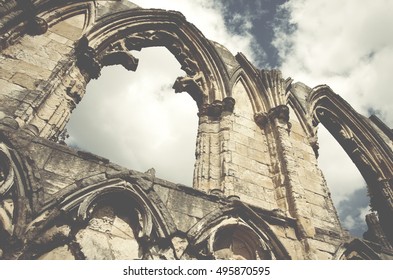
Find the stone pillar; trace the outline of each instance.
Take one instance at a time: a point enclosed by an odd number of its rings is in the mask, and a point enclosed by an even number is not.
[[[196,152],[196,159],[193,183],[194,188],[207,192],[216,191],[218,190],[223,192],[226,184],[227,184],[226,177],[228,173],[226,162],[228,162],[230,156],[228,148],[227,149],[232,120],[232,114],[235,102],[233,98],[228,97],[221,101],[214,101],[212,104],[204,105],[199,112],[199,125],[197,137]]]

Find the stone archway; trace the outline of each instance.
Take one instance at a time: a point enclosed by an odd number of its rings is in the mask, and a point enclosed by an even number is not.
[[[371,124],[369,120],[360,115],[346,102],[341,97],[336,94],[327,86],[321,86],[313,89],[309,98],[310,113],[313,117],[313,125],[323,124],[335,138],[355,164],[368,185],[368,191],[370,195],[370,204],[372,208],[378,212],[379,219],[388,239],[393,243],[393,232],[391,226],[392,221],[391,216],[393,212],[393,187],[392,183],[393,173],[393,155],[391,150],[381,136]]]

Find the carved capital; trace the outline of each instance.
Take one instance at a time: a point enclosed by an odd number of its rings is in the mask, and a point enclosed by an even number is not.
[[[220,117],[221,114],[223,110],[223,106],[222,101],[216,100],[209,106],[208,107],[208,115],[214,117]]]
[[[269,111],[269,117],[271,120],[278,119],[286,123],[289,121],[289,107],[286,105],[278,105],[277,107],[273,108]]]
[[[254,119],[258,126],[262,129],[265,127],[269,120],[270,121],[274,121],[274,119],[278,119],[283,122],[288,123],[289,121],[289,107],[286,105],[280,105],[271,109],[270,109],[268,113],[260,112],[259,112],[254,115]]]
[[[219,118],[222,114],[224,112],[228,112],[232,113],[234,108],[235,101],[232,97],[228,97],[223,99],[223,101],[217,100],[216,100],[210,104],[204,104],[200,109],[198,115],[201,116],[207,116],[215,118]]]

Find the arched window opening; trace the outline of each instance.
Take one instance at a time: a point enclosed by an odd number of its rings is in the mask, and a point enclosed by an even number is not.
[[[166,48],[158,47],[152,47],[133,54],[140,59],[136,73],[131,73],[120,66],[103,67],[100,78],[90,82],[87,87],[86,95],[74,111],[68,124],[67,130],[70,136],[66,141],[68,145],[108,158],[113,162],[137,171],[145,171],[153,167],[157,171],[156,176],[167,180],[192,186],[192,178],[195,156],[195,142],[198,122],[197,115],[197,107],[194,100],[186,93],[174,94],[172,87],[177,77],[184,75],[177,60]]]
[[[370,199],[367,195],[367,185],[359,171],[355,165],[339,144],[323,125],[318,125],[319,156],[318,160],[320,168],[322,170],[332,195],[332,199],[336,207],[342,226],[348,230],[354,236],[362,237],[367,228],[365,220],[365,215],[370,213],[369,203]]]
[[[85,226],[75,231],[73,242],[60,245],[39,256],[38,259],[103,259],[142,259],[145,254],[141,245],[140,240],[143,235],[143,229],[144,223],[143,218],[143,214],[135,207],[135,203],[122,193],[114,193],[98,199],[92,206],[90,217]],[[53,244],[47,244],[48,248],[52,247],[56,242]]]
[[[219,229],[215,235],[215,239],[213,245],[213,249],[216,259],[248,260],[267,259],[271,259],[270,255],[267,251],[263,250],[261,242],[259,238],[248,228],[241,226],[234,226],[227,226]]]

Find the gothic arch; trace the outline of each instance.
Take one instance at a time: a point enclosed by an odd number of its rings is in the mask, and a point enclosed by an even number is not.
[[[259,94],[253,94],[254,102],[258,102],[256,100],[260,100],[258,103],[260,105],[259,109],[256,113],[256,115],[264,114],[268,114],[268,112],[279,106],[282,106],[287,104],[288,93],[292,80],[291,78],[283,79],[280,71],[275,69],[269,70],[259,70],[248,61],[248,60],[243,53],[237,53],[236,58],[243,70],[252,80],[251,82],[256,89]]]
[[[71,191],[61,199],[58,199],[58,205],[48,208],[39,214],[25,229],[26,244],[20,258],[35,258],[49,254],[53,256],[57,250],[66,250],[63,246],[74,247],[74,257],[85,258],[91,257],[91,252],[87,252],[90,256],[81,252],[84,250],[72,244],[76,242],[85,242],[85,231],[92,228],[96,230],[103,224],[104,229],[98,229],[98,232],[107,233],[114,237],[118,236],[128,239],[132,239],[139,243],[140,257],[148,257],[150,248],[145,247],[146,242],[154,243],[160,240],[169,238],[175,231],[173,222],[159,198],[151,189],[148,195],[138,183],[130,183],[122,179],[111,179],[96,183],[82,188],[76,191]],[[120,222],[123,230],[116,228],[114,219]]]
[[[233,75],[230,82],[233,91],[234,88],[238,82],[242,82],[247,92],[247,96],[249,99],[253,109],[253,113],[262,112],[268,112],[267,108],[268,104],[263,95],[259,94],[257,85],[253,79],[249,78],[254,76],[253,75],[249,75],[247,74],[245,69],[243,68],[238,68]]]
[[[365,241],[358,239],[354,239],[347,243],[342,244],[337,250],[335,255],[333,259],[340,260],[381,260],[380,253],[382,252],[378,252],[380,249],[380,247],[375,248],[375,244],[371,243],[366,243]],[[373,247],[374,244],[374,249]]]
[[[86,1],[87,2],[79,2],[69,3],[63,6],[54,4],[55,3],[50,3],[46,4],[43,0],[44,3],[41,5],[36,4],[37,6],[37,12],[47,23],[49,27],[54,25],[69,18],[79,15],[84,15],[85,18],[82,30],[85,30],[94,23],[96,15],[96,9],[94,3]]]
[[[360,115],[346,102],[338,95],[333,92],[328,86],[319,86],[313,89],[309,97],[309,112],[312,117],[314,126],[321,122],[336,139],[350,157],[357,167],[367,183],[371,199],[371,207],[377,211],[383,228],[388,237],[392,243],[393,237],[393,232],[391,226],[392,221],[390,217],[393,212],[393,192],[392,188],[393,170],[393,152],[377,132],[364,117]]]
[[[196,247],[199,247],[207,257],[220,258],[232,258],[228,255],[226,250],[218,252],[217,248],[222,246],[218,245],[217,241],[230,238],[237,239],[247,247],[255,250],[254,253],[250,252],[250,256],[260,259],[291,259],[290,255],[273,231],[268,223],[259,215],[254,212],[250,207],[239,201],[234,201],[233,204],[211,212],[191,228],[187,234],[191,244]],[[228,243],[227,240],[222,243]]]
[[[225,64],[212,43],[192,24],[186,21],[185,17],[177,12],[154,9],[142,9],[126,1],[119,3],[107,4],[123,6],[111,12],[93,4],[89,1],[79,3],[69,2],[65,4],[57,2],[38,1],[29,12],[35,15],[33,22],[21,16],[13,23],[14,27],[27,28],[32,25],[37,31],[28,34],[39,35],[45,34],[48,29],[56,24],[78,15],[85,15],[85,20],[81,27],[82,37],[75,42],[74,49],[67,55],[63,61],[59,61],[48,80],[38,81],[37,91],[43,91],[42,94],[35,91],[30,92],[31,98],[42,95],[32,111],[36,112],[26,120],[20,121],[32,132],[42,137],[56,139],[63,130],[72,110],[83,97],[86,85],[90,79],[98,78],[102,67],[108,65],[120,64],[129,70],[136,71],[138,60],[130,54],[130,50],[139,50],[146,47],[161,46],[166,47],[175,57],[179,62],[186,75],[176,79],[173,87],[176,92],[188,92],[195,101],[201,111],[214,102],[221,101],[230,96],[229,79]],[[57,102],[58,97],[64,100],[65,105],[58,108],[48,105],[49,101]],[[61,115],[61,122],[49,119],[55,115]],[[14,32],[19,38],[27,32]],[[69,76],[78,77],[70,80]]]
[[[174,55],[181,65],[187,76],[178,78],[175,83],[174,87],[177,92],[186,91],[197,101],[198,106],[218,100],[222,100],[228,95],[228,77],[224,70],[224,64],[211,43],[192,24],[188,23],[182,15],[176,12],[157,10],[132,9],[107,16],[96,22],[92,27],[85,35],[91,47],[95,52],[99,62],[106,54],[118,51],[140,50],[141,48],[155,46],[164,46]]]

